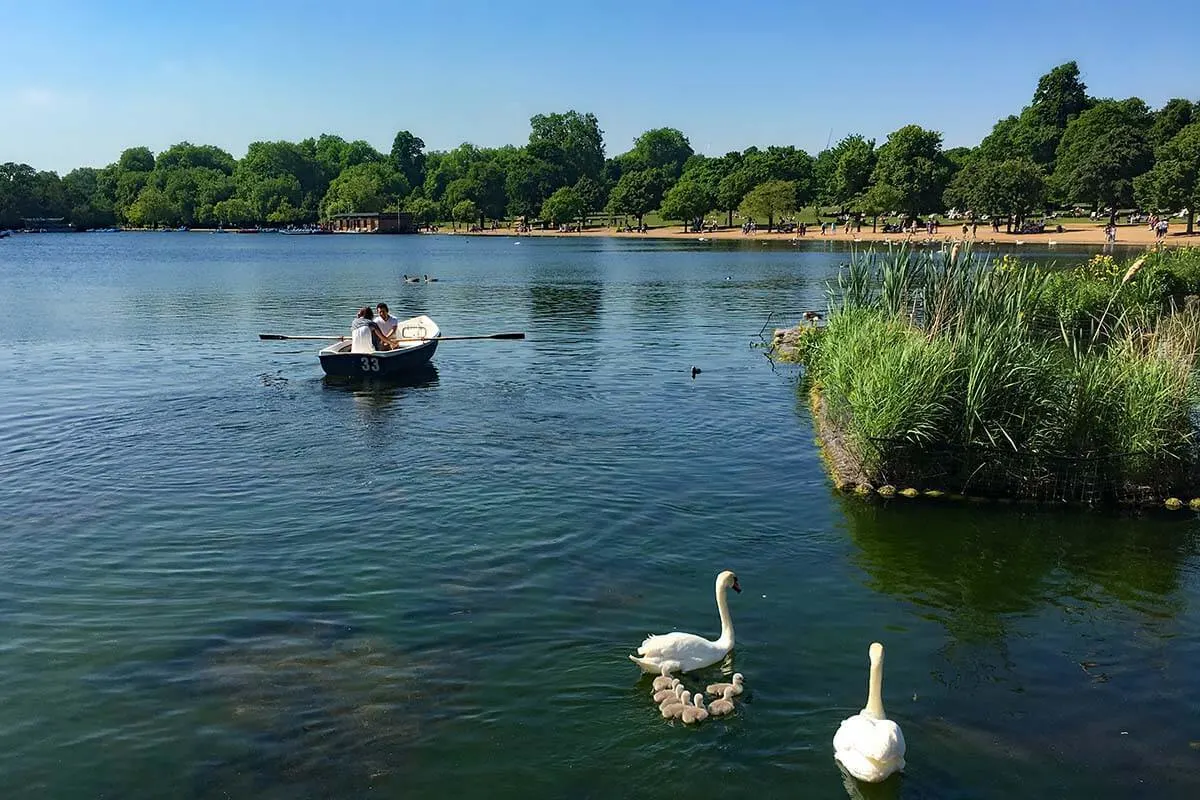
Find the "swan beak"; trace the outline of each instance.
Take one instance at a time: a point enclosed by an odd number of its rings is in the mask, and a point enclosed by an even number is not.
[[[737,578],[735,578],[731,587],[735,592],[740,593],[742,591],[738,582]]]

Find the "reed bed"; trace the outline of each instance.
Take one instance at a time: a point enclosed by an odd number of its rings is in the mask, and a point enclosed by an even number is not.
[[[827,422],[837,426],[867,474],[880,483],[914,485],[939,483],[950,490],[1093,502],[1105,499],[1129,501],[1159,497],[1194,480],[1196,453],[1197,356],[1200,351],[1200,310],[1185,299],[1200,288],[1200,252],[1182,250],[1148,256],[1124,265],[1104,256],[1073,269],[1049,271],[1006,259],[989,261],[958,247],[942,253],[904,249],[858,254],[830,291],[828,325],[803,353],[807,379],[821,394]]]

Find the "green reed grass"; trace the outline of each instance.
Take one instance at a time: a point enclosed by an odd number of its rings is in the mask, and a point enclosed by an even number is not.
[[[830,297],[830,317],[819,344],[805,353],[808,378],[822,391],[830,417],[850,436],[867,468],[891,472],[889,465],[942,449],[983,454],[1015,454],[1034,459],[1103,459],[1126,466],[1119,480],[1141,480],[1174,473],[1192,460],[1196,434],[1191,414],[1197,403],[1196,363],[1200,344],[1200,311],[1179,311],[1171,289],[1200,283],[1199,254],[1156,256],[1130,280],[1125,267],[1111,260],[1095,260],[1072,270],[1050,272],[1013,262],[987,263],[965,248],[935,253],[896,248],[885,254],[859,253],[843,271]]]

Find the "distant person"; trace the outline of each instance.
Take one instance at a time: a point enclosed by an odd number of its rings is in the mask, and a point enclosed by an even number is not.
[[[395,317],[391,316],[387,304],[382,302],[377,304],[375,317],[373,321],[390,349],[396,345],[395,336],[399,321]]]
[[[372,309],[368,306],[364,306],[359,310],[355,319],[352,323],[351,338],[352,342],[351,353],[371,353],[384,349],[382,339],[378,327],[374,321]]]

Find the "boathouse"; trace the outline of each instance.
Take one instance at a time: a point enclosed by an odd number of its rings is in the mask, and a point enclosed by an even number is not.
[[[332,232],[345,233],[417,233],[412,214],[403,212],[371,212],[369,213],[348,213],[331,216],[325,227]]]
[[[70,232],[73,230],[70,224],[62,217],[35,217],[35,218],[22,218],[24,230],[32,232]]]

